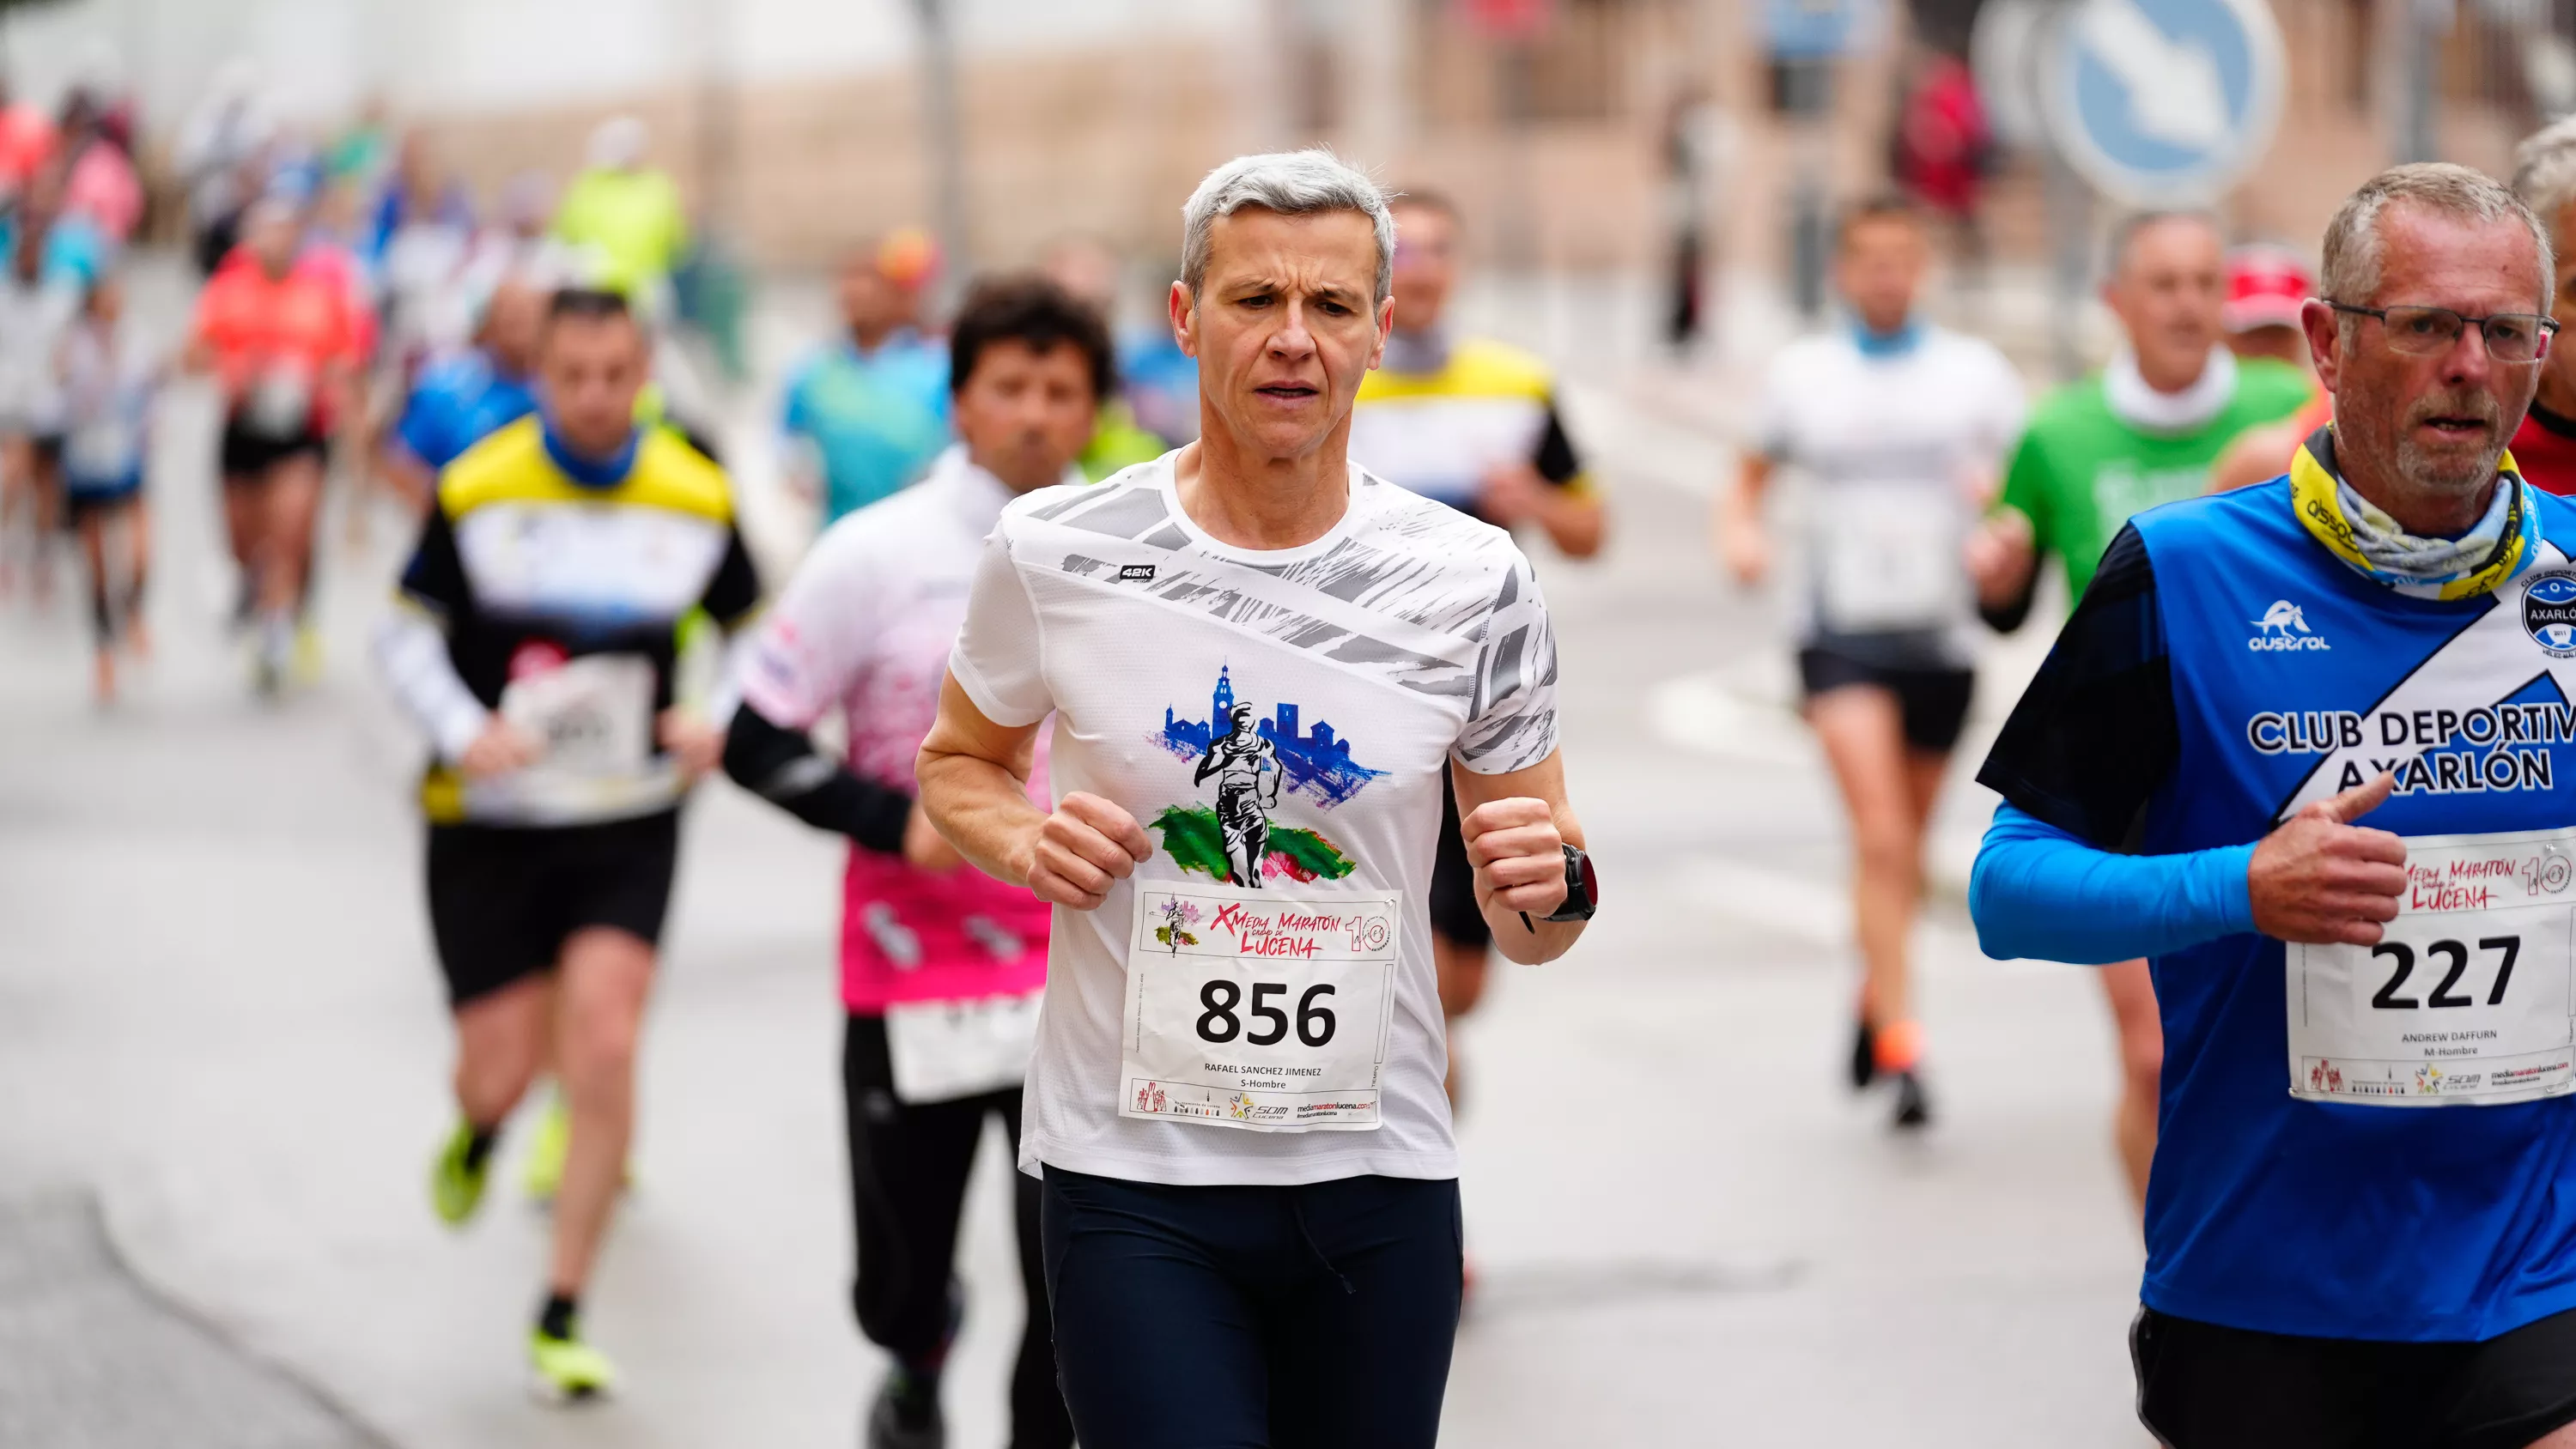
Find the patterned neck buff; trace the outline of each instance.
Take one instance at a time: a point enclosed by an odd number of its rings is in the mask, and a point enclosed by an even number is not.
[[[2499,485],[2483,518],[2456,540],[2409,535],[2391,516],[2361,497],[2340,475],[2335,465],[2332,425],[2313,433],[2295,456],[2289,475],[2295,515],[2311,534],[2351,568],[2409,597],[2442,600],[2468,598],[2491,592],[2519,572],[2538,551],[2539,527],[2536,510],[2524,505],[2522,478],[2509,451],[2499,461]]]

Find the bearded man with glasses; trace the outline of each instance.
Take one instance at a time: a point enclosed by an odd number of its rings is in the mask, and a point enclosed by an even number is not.
[[[2555,786],[2576,758],[2576,505],[2527,485],[2505,447],[2531,403],[2554,328],[2551,237],[2510,190],[2471,169],[2434,163],[2391,169],[2353,193],[2327,229],[2320,289],[2300,319],[2336,421],[2311,435],[2282,479],[2145,511],[2123,527],[1979,776],[2004,797],[1971,878],[1971,909],[1989,954],[2095,964],[2148,957],[2168,1052],[2145,1216],[2148,1259],[2131,1343],[2143,1422],[2171,1449],[2358,1449],[2383,1443],[2461,1449],[2576,1449],[2576,1083],[2576,793]]]

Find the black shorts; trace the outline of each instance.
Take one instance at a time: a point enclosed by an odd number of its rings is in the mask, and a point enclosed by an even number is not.
[[[110,516],[140,501],[143,490],[138,486],[104,491],[82,490],[67,490],[65,496],[65,512],[67,525],[76,526],[90,516]]]
[[[567,938],[586,927],[614,927],[658,945],[675,873],[679,814],[673,810],[631,820],[545,828],[446,823],[429,827],[427,883],[433,933],[452,1004],[458,1006],[554,967]]]
[[[1428,899],[1430,925],[1437,935],[1460,946],[1480,950],[1490,945],[1491,932],[1475,898],[1472,867],[1463,841],[1461,819],[1451,778],[1445,766],[1442,772],[1443,816]]]
[[[1899,669],[1869,663],[1821,648],[1802,648],[1797,655],[1803,693],[1809,698],[1850,685],[1870,685],[1889,690],[1899,702],[1905,743],[1917,750],[1945,754],[1954,748],[1961,733],[1973,690],[1974,674],[1971,670],[1945,668]]]
[[[2576,1312],[2560,1313],[2482,1342],[2385,1342],[2291,1336],[2225,1327],[2141,1310],[2130,1334],[2141,1421],[2169,1449],[2523,1449],[2576,1419]]]
[[[327,443],[322,433],[310,430],[290,437],[273,437],[243,428],[236,419],[227,419],[220,443],[220,471],[227,486],[260,483],[271,468],[300,455],[308,454],[318,461],[326,459]]]

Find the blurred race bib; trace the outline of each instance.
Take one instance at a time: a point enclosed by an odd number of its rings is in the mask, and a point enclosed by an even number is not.
[[[652,710],[655,675],[651,660],[636,654],[608,654],[573,658],[556,667],[512,680],[501,693],[500,712],[505,720],[543,743],[543,756],[535,769],[600,776],[641,770],[652,751]]]
[[[1021,1084],[1034,1049],[1042,990],[970,1000],[897,1003],[886,1010],[885,1018],[894,1085],[898,1099],[911,1104],[935,1103],[1002,1090]]]
[[[240,416],[246,428],[260,437],[276,439],[299,438],[309,431],[312,419],[314,395],[311,378],[303,368],[287,363],[276,363],[262,370],[251,384],[244,397]]]
[[[1915,482],[1847,483],[1830,491],[1831,515],[1819,521],[1821,557],[1817,583],[1823,624],[1837,633],[1897,632],[1938,628],[1958,618],[1969,596],[1960,553],[1961,501],[1941,487]]]

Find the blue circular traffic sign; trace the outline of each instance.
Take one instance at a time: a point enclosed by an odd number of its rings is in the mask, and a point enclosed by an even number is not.
[[[2283,90],[2282,40],[2265,0],[2068,0],[2059,6],[2040,48],[2039,98],[2051,139],[2069,163],[2099,190],[2132,205],[2200,204],[2214,200],[2263,154],[2277,125]]]

